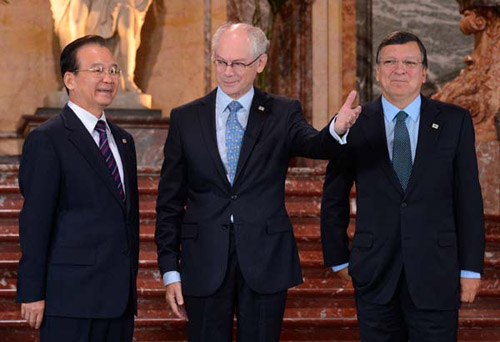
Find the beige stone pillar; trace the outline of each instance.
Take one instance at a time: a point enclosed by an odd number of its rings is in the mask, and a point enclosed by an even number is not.
[[[313,116],[312,125],[318,129],[324,127],[340,107],[342,103],[342,0],[316,0],[313,5],[312,12],[312,49],[313,67]]]
[[[211,32],[207,44],[211,45],[211,39],[217,28],[227,22],[227,5],[226,0],[211,0]],[[211,89],[216,88],[217,84],[214,65],[215,64],[211,63],[211,69],[212,73],[211,80]]]

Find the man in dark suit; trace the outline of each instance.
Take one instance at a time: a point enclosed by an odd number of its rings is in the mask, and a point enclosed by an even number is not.
[[[264,70],[267,59],[266,52],[268,41],[261,29],[246,24],[226,24],[218,29],[213,38],[213,57],[216,69],[218,88],[206,96],[173,110],[171,114],[170,129],[165,148],[165,158],[161,173],[157,205],[156,242],[158,246],[158,262],[166,287],[166,300],[178,317],[188,317],[188,341],[232,341],[233,319],[236,310],[238,341],[278,341],[285,305],[287,289],[302,282],[299,258],[290,220],[285,207],[285,180],[290,158],[295,155],[316,158],[333,158],[341,148],[333,136],[344,133],[354,122],[361,108],[350,109],[356,95],[352,92],[334,123],[319,132],[304,121],[298,101],[265,93],[253,87],[256,75]]]
[[[17,301],[21,303],[22,315],[32,327],[41,328],[41,341],[132,341],[134,316],[136,309],[136,280],[138,265],[139,223],[136,154],[132,136],[107,120],[103,111],[112,101],[118,89],[120,70],[101,36],[86,36],[72,42],[64,48],[60,59],[63,81],[69,95],[69,101],[60,114],[44,123],[30,133],[25,142],[19,172],[19,185],[24,198],[24,204],[19,217],[19,228],[22,256],[19,263]]]
[[[431,100],[419,94],[427,72],[427,60],[425,48],[417,36],[407,32],[395,32],[383,40],[378,49],[376,61],[376,76],[382,90],[382,97],[364,106],[356,124],[347,132],[347,145],[341,157],[329,163],[323,194],[321,228],[325,264],[337,271],[342,278],[351,279],[347,273],[347,267],[354,286],[361,340],[370,342],[385,341],[457,341],[459,301],[472,302],[478,291],[483,264],[484,242],[484,220],[474,141],[474,131],[470,113],[462,108]],[[354,181],[356,185],[356,229],[350,251],[348,245],[347,230],[350,212],[349,195]]]

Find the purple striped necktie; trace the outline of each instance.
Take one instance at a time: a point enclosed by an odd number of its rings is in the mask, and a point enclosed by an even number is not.
[[[117,164],[110,148],[106,131],[106,123],[102,120],[98,120],[95,129],[99,134],[99,148],[104,159],[107,165],[112,177],[123,201],[124,203],[126,199]]]

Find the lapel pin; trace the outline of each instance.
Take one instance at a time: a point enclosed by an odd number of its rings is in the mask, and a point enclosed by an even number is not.
[[[259,106],[258,109],[260,111],[264,111],[265,108],[263,106]]]
[[[127,143],[127,140],[124,138],[122,138],[122,143],[125,144]]]
[[[439,127],[439,125],[435,123],[433,123],[431,127],[434,129],[438,129]]]

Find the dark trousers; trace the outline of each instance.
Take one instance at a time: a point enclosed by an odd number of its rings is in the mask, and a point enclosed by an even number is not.
[[[413,302],[409,293],[405,275],[403,271],[394,296],[389,303],[382,305],[368,302],[356,293],[356,303],[361,342],[457,342],[458,318],[458,309],[454,310],[425,310],[417,308]]]
[[[250,289],[244,280],[238,265],[237,257],[235,248],[233,228],[231,226],[230,252],[228,265],[225,277],[221,286],[213,295],[202,297],[188,296],[184,297],[188,320],[187,328],[188,332],[188,341],[193,342],[221,342],[232,341],[233,331],[233,320],[236,313],[237,327],[236,337],[238,342],[272,342],[279,341],[287,294],[287,290],[273,294],[259,294]]]
[[[126,311],[121,317],[108,319],[78,318],[51,316],[44,317],[40,331],[40,342],[130,342],[133,340],[134,322],[134,315],[132,307],[129,301]]]

